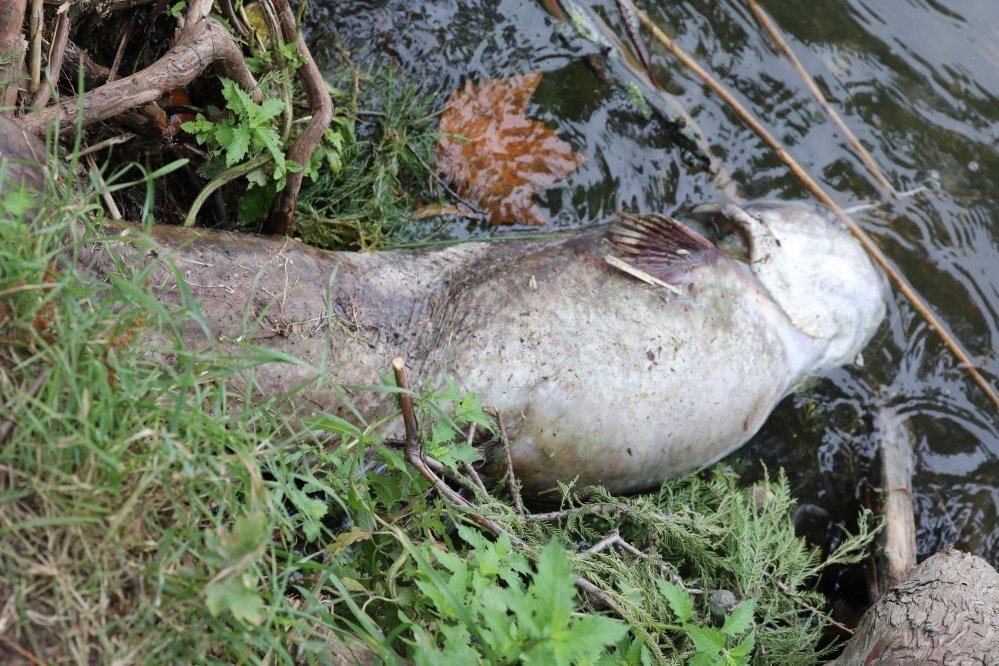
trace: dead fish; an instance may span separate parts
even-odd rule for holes
[[[712,463],[741,446],[758,430],[776,404],[808,377],[854,360],[886,314],[887,283],[848,231],[826,211],[806,204],[770,202],[743,206],[702,204],[678,216],[621,214],[613,223],[563,239],[473,242],[438,248],[367,253],[326,252],[286,239],[162,227],[153,231],[162,256],[169,256],[200,306],[202,321],[185,325],[185,345],[192,350],[217,346],[238,353],[238,343],[253,343],[300,360],[256,366],[252,380],[254,394],[276,395],[313,381],[302,397],[303,409],[313,406],[346,418],[374,421],[391,412],[393,395],[353,387],[381,384],[394,356],[406,357],[411,378],[442,384],[447,377],[502,411],[510,436],[515,472],[527,495],[541,494],[561,481],[603,486],[613,492],[636,492]],[[174,270],[163,262],[152,279],[162,299],[180,300]],[[139,266],[150,259],[126,238],[113,252]]]

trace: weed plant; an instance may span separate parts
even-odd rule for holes
[[[343,139],[339,169],[323,169],[313,183],[307,181],[299,198],[299,232],[304,242],[318,247],[340,249],[374,249],[391,240],[413,239],[427,225],[413,224],[413,211],[420,205],[440,199],[441,193],[434,188],[436,177],[434,170],[437,120],[431,109],[433,96],[421,93],[415,85],[406,82],[403,73],[387,65],[380,69],[357,72],[358,82],[343,80],[333,92],[335,107],[340,110],[334,121]],[[341,68],[348,75],[355,74],[351,69]]]
[[[25,661],[126,664],[411,662],[416,663],[812,663],[824,623],[822,598],[810,590],[822,566],[817,553],[792,535],[788,487],[782,477],[747,490],[721,471],[669,482],[657,494],[627,499],[565,487],[560,511],[521,516],[511,503],[470,483],[465,466],[477,456],[461,434],[472,424],[494,428],[477,399],[449,386],[443,393],[426,390],[417,397],[427,450],[476,502],[476,509],[528,544],[514,549],[509,537],[481,531],[468,508],[449,506],[403,458],[401,450],[378,435],[378,424],[320,415],[303,424],[296,414],[296,395],[264,396],[253,392],[253,369],[263,362],[297,362],[247,344],[238,355],[184,348],[180,328],[201,325],[198,310],[168,258],[150,251],[139,267],[117,258],[120,243],[150,244],[141,228],[107,227],[94,183],[81,183],[43,198],[28,212],[21,193],[6,189],[0,201],[0,654]],[[154,275],[172,270],[182,286],[176,306],[156,297]],[[834,561],[862,557],[869,533],[847,539]],[[604,593],[603,600],[577,590],[574,576],[582,576]],[[105,180],[129,187],[126,173]]]

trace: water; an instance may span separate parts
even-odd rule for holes
[[[898,192],[927,186],[925,195],[894,200],[880,188],[742,2],[703,0],[680,3],[644,3],[652,18],[689,53],[733,91],[840,205],[877,204],[853,215],[959,339],[994,386],[999,370],[999,8],[993,0],[964,0],[951,9],[933,0],[830,0],[820,3],[765,3],[765,7],[805,66]],[[670,211],[685,203],[728,199],[730,190],[710,172],[696,172],[685,164],[666,122],[644,119],[618,87],[597,76],[584,57],[592,55],[613,73],[620,71],[596,45],[579,38],[566,38],[539,1],[511,0],[340,2],[315,0],[309,13],[310,41],[333,62],[336,48],[348,48],[355,62],[393,61],[427,90],[453,91],[467,80],[546,71],[529,111],[589,158],[583,166],[540,198],[555,226],[572,227],[606,220],[615,210]],[[834,371],[809,391],[784,401],[761,434],[732,461],[758,475],[760,459],[772,469],[786,466],[798,497],[841,517],[876,499],[869,487],[877,446],[878,411],[890,408],[906,418],[914,442],[917,468],[913,491],[918,511],[918,548],[923,557],[953,542],[999,565],[998,492],[999,419],[995,409],[907,301],[897,295],[881,334],[865,352],[865,364]],[[732,177],[742,198],[809,199],[802,185],[748,128],[663,48],[644,35],[659,79],[696,121],[717,160]],[[589,4],[623,35],[613,0]],[[478,228],[455,227],[450,234],[482,233]]]

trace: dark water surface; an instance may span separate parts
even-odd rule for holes
[[[923,195],[895,200],[880,188],[742,1],[703,1],[639,3],[675,41],[732,90],[841,206],[877,204],[853,215],[960,340],[993,385],[999,372],[999,4],[992,0],[939,3],[934,0],[832,0],[819,3],[763,2],[797,55],[898,192],[927,186]],[[541,197],[556,226],[571,227],[605,220],[617,209],[670,212],[684,203],[729,199],[730,191],[746,198],[805,199],[809,193],[756,136],[659,45],[644,35],[660,80],[698,124],[716,158],[737,185],[728,189],[710,172],[695,173],[683,161],[663,120],[643,118],[617,86],[596,76],[584,57],[591,53],[612,72],[620,70],[596,44],[565,35],[538,2],[528,0],[390,1],[379,2],[312,0],[310,40],[319,53],[347,49],[356,63],[394,61],[426,90],[451,91],[466,81],[546,71],[529,111],[587,157],[587,163]],[[757,439],[731,459],[754,474],[761,459],[772,469],[785,466],[799,500],[821,506],[838,518],[874,498],[868,487],[877,447],[878,412],[890,409],[904,418],[915,445],[919,551],[923,557],[953,542],[999,565],[999,419],[993,406],[959,366],[937,336],[901,295],[895,297],[886,326],[864,354],[866,363],[832,372],[809,391],[785,400]],[[613,0],[587,4],[624,35]]]

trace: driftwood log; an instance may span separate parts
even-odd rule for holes
[[[883,499],[883,514],[885,518],[879,587],[882,593],[904,581],[915,566],[917,553],[914,507],[911,485],[913,470],[913,454],[911,436],[903,419],[893,411],[884,408],[879,414],[878,425],[881,444],[880,448],[882,465],[881,480]]]
[[[934,555],[915,568],[909,578],[889,591],[865,614],[842,655],[833,663],[837,666],[866,665],[937,664],[951,666],[999,664],[999,573],[979,557],[948,548]]]

